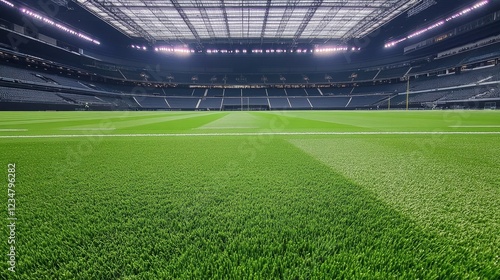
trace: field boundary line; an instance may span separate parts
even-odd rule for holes
[[[345,135],[349,136],[350,135],[500,135],[500,131],[485,132],[449,131],[431,131],[399,132],[394,132],[265,132],[219,133],[189,133],[143,134],[66,134],[44,135],[0,135],[0,139],[13,138],[71,138],[94,137],[199,137],[222,136],[272,136],[276,135],[280,136],[309,135],[319,135],[317,136],[326,135],[338,135],[340,136]]]
[[[448,126],[451,128],[500,128],[500,125],[455,125],[453,126]]]
[[[62,128],[59,130],[66,131],[111,131],[117,129],[115,128]]]

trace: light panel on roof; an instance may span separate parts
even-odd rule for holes
[[[370,1],[354,0],[272,0],[251,0],[247,1],[235,0],[163,0],[153,1],[131,0],[77,0],[78,4],[82,6],[123,33],[133,38],[143,38],[150,41],[166,41],[199,42],[216,40],[220,42],[248,41],[269,42],[309,41],[313,40],[343,40],[363,37],[417,4],[420,0],[374,0]]]

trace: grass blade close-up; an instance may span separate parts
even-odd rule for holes
[[[500,279],[500,111],[387,111],[381,112],[289,111],[285,112],[0,112],[0,159],[3,179],[2,213],[4,224],[0,232],[2,257],[0,279],[362,279]],[[8,272],[14,259],[15,273]]]

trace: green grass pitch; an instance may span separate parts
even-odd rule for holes
[[[500,279],[500,111],[403,111],[367,112],[291,111],[287,112],[0,112],[0,166],[2,170],[0,252],[0,279],[427,279]],[[12,246],[15,252],[15,272],[9,271]],[[8,199],[15,199],[15,212],[9,212]],[[15,172],[15,181],[9,192],[8,178]],[[8,226],[15,216],[15,230]]]

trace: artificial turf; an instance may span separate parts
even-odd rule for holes
[[[448,279],[466,278],[500,279],[500,111],[359,112],[293,111],[289,112],[0,112],[0,160],[4,175],[3,216],[7,217],[8,163],[15,163],[16,234],[15,239],[16,265],[14,273],[8,271],[9,231],[7,218],[0,236],[3,255],[0,278],[27,279],[315,279],[349,278]]]

